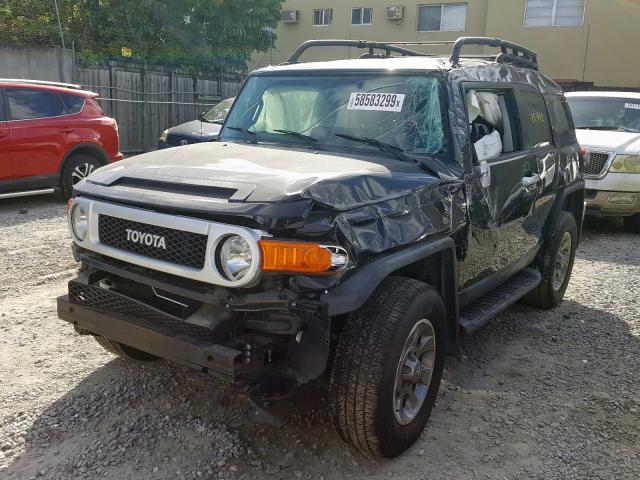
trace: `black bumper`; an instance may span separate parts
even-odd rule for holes
[[[236,381],[239,374],[238,369],[242,354],[240,350],[217,344],[181,333],[173,334],[162,329],[152,321],[124,314],[107,313],[70,302],[68,294],[57,298],[57,309],[59,318],[74,325],[78,331],[102,336],[154,355],[222,378],[231,382]]]

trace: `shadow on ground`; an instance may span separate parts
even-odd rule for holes
[[[607,465],[612,478],[624,478],[630,466],[621,461],[612,464],[611,451],[620,458],[637,448],[638,418],[628,413],[638,406],[639,338],[630,334],[628,324],[613,313],[590,308],[568,300],[555,310],[543,312],[519,304],[493,321],[475,337],[463,340],[448,360],[444,380],[433,416],[417,445],[397,459],[380,461],[369,460],[339,441],[330,424],[325,389],[321,383],[301,387],[290,398],[265,405],[265,411],[256,409],[247,398],[230,393],[214,378],[161,362],[149,365],[136,365],[115,358],[82,379],[76,386],[50,405],[36,418],[26,436],[22,452],[16,454],[2,478],[22,480],[41,475],[50,479],[229,478],[402,478],[407,479],[546,478],[566,478],[572,471],[587,472],[594,465]]]
[[[15,225],[49,219],[61,216],[64,211],[66,201],[61,194],[48,194],[46,195],[41,195],[4,199],[0,199],[0,220]]]

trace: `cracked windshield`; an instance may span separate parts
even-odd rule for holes
[[[274,142],[299,146],[306,145],[319,149],[335,149],[372,151],[381,150],[393,155],[432,155],[446,152],[442,94],[439,80],[433,77],[401,75],[364,75],[354,76],[339,75],[307,76],[257,76],[249,79],[232,109],[224,131],[224,138],[260,142]]]

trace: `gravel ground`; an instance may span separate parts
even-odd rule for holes
[[[259,406],[230,392],[211,378],[167,363],[131,365],[103,351],[91,338],[82,337],[56,318],[55,300],[75,271],[60,198],[49,196],[0,202],[0,478],[7,479],[183,479],[395,478],[404,479],[638,479],[640,470],[640,302],[640,237],[624,234],[618,221],[588,221],[565,303],[549,313],[518,305],[501,315],[476,336],[461,343],[458,353],[450,355],[436,409],[418,444],[393,461],[371,461],[338,441],[327,416],[323,385],[301,387],[291,398]]]

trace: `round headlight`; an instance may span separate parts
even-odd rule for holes
[[[249,271],[252,265],[253,260],[253,256],[250,245],[242,236],[237,235],[233,235],[226,238],[221,245],[219,251],[219,263],[223,274],[228,280],[235,281],[242,279]]]
[[[85,240],[88,229],[88,219],[84,208],[80,204],[75,204],[72,208],[70,216],[70,222],[72,231],[77,240],[81,242]]]

